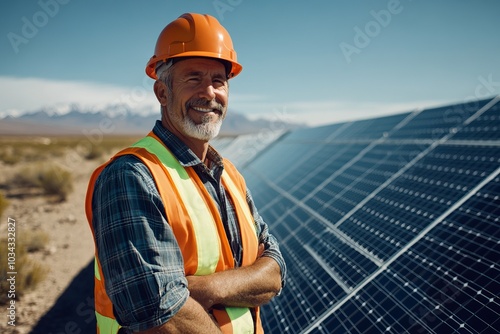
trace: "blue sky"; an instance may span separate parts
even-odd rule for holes
[[[71,102],[90,109],[97,109],[112,103],[124,103],[141,112],[157,112],[157,105],[151,90],[152,82],[144,73],[145,64],[152,55],[158,34],[166,24],[185,12],[200,12],[215,15],[231,34],[243,72],[231,82],[230,109],[252,117],[284,118],[313,125],[364,118],[457,102],[500,94],[500,0],[475,1],[455,0],[314,1],[214,0],[166,1],[41,0],[37,1],[3,1],[0,5],[0,115],[17,114],[48,106],[63,112]]]

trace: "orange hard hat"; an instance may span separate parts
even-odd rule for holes
[[[156,69],[158,62],[165,62],[170,59],[182,57],[207,57],[222,60],[230,63],[231,67],[227,74],[229,79],[241,73],[242,67],[237,61],[237,55],[233,48],[231,37],[225,28],[213,16],[193,13],[186,13],[170,23],[163,29],[158,38],[155,49],[155,53],[148,62],[146,68],[146,74],[153,79],[157,80]]]

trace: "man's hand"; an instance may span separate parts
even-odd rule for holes
[[[279,266],[274,259],[267,257],[262,257],[264,250],[264,245],[260,244],[258,250],[258,257],[255,263],[249,266],[234,269],[215,273],[210,275],[202,276],[187,276],[188,288],[190,292],[190,296],[203,306],[206,311],[215,305],[220,305],[238,307],[255,307],[268,303],[278,293],[281,288],[281,275]]]

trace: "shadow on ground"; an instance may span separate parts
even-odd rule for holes
[[[62,294],[53,306],[39,321],[29,334],[88,334],[95,333],[96,329],[94,310],[93,287],[94,289],[94,264],[92,260],[73,280],[68,287]]]

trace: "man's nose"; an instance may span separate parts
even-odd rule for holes
[[[216,96],[214,88],[212,84],[213,83],[204,83],[201,88],[199,95],[200,98],[204,98],[210,101],[214,100]]]

